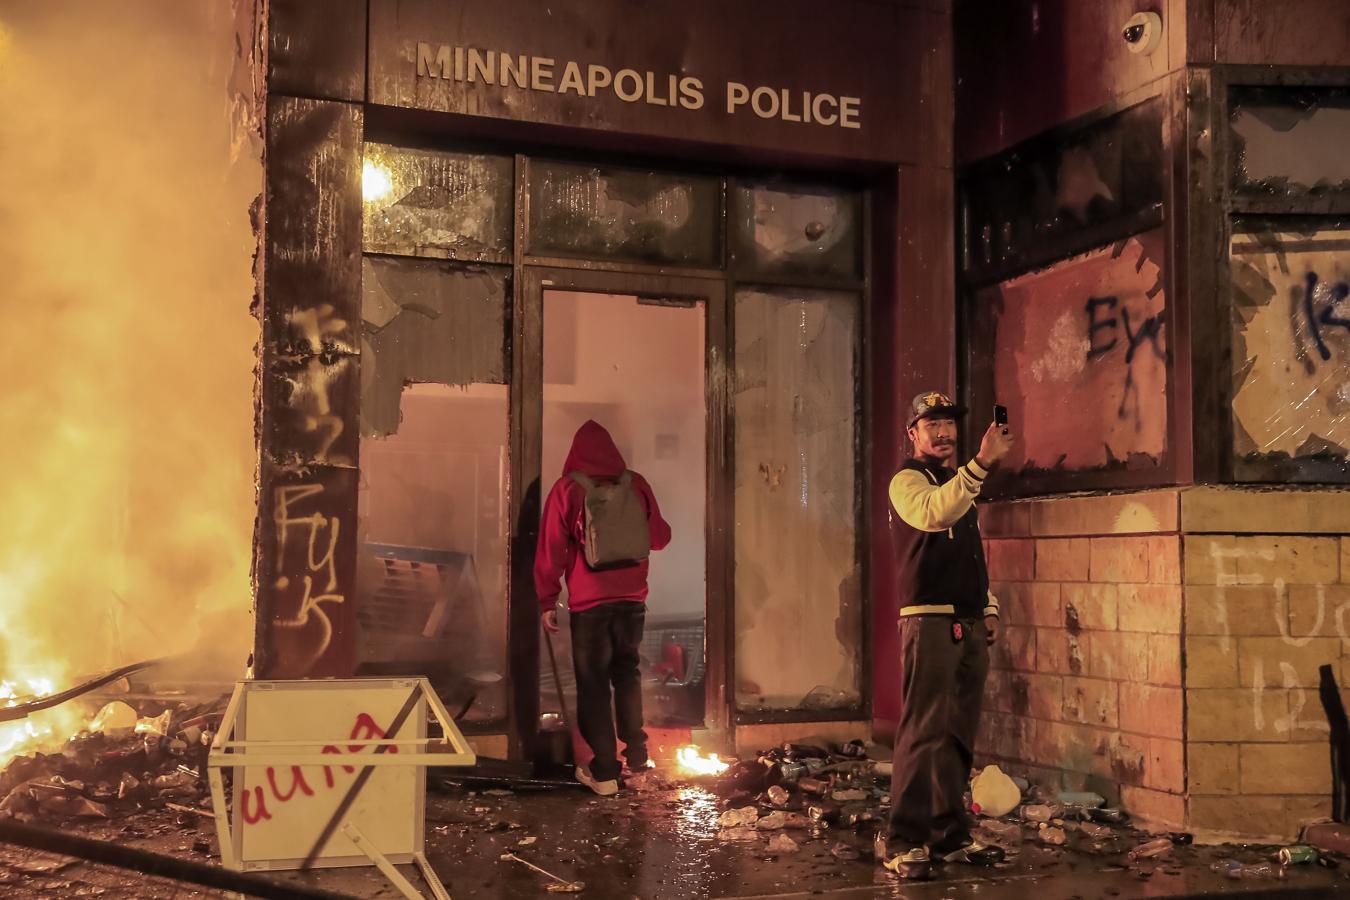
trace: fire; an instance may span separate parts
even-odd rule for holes
[[[706,756],[701,755],[698,746],[690,745],[678,749],[676,754],[678,767],[686,773],[696,775],[719,775],[729,767],[729,763],[723,762],[715,752]]]
[[[6,224],[0,267],[5,274],[4,390],[0,392],[0,498],[0,708],[12,707],[124,664],[190,651],[198,680],[232,681],[242,674],[251,639],[250,567],[255,498],[254,394],[258,321],[252,314],[255,238],[248,209],[263,186],[259,144],[248,123],[249,103],[232,82],[237,46],[231,4],[192,4],[173,15],[84,3],[7,5],[0,26],[0,171],[24,173],[0,191],[0,220]],[[90,707],[77,700],[0,726],[0,770],[16,755],[54,749],[85,728]],[[104,75],[97,85],[49,63],[67,52]],[[163,103],[123,102],[157,96]]]
[[[14,758],[38,751],[51,751],[57,749],[68,736],[77,732],[83,717],[80,709],[58,707],[12,722],[0,723],[0,771]],[[9,708],[52,694],[55,689],[51,679],[31,678],[14,681],[0,681],[0,708]]]

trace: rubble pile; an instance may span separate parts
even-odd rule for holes
[[[723,810],[718,821],[720,840],[763,844],[771,855],[797,853],[804,840],[821,839],[848,831],[861,834],[879,829],[889,807],[890,754],[884,747],[856,740],[840,745],[820,741],[785,744],[732,764],[713,784]],[[837,840],[831,854],[845,860],[861,858],[863,854],[848,842]]]
[[[139,711],[119,700],[108,703],[92,718],[88,729],[69,739],[59,752],[41,753],[15,758],[0,774],[0,818],[29,823],[43,821],[53,823],[74,818],[116,819],[149,809],[177,809],[185,815],[204,813],[199,804],[209,796],[206,763],[209,746],[222,719],[226,697],[204,703],[182,703],[168,707],[156,702]]]

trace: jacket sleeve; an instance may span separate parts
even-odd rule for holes
[[[892,480],[889,487],[890,500],[896,512],[910,526],[922,531],[935,532],[951,528],[971,509],[988,473],[973,460],[958,469],[955,476],[941,486],[935,485],[922,472],[912,469],[902,469]]]
[[[651,486],[645,479],[638,476],[638,482],[647,507],[651,547],[652,551],[660,551],[670,544],[672,536],[671,527],[663,517]]]
[[[551,611],[556,607],[561,590],[561,581],[571,566],[577,549],[573,534],[572,519],[576,517],[568,502],[568,482],[565,478],[556,484],[546,500],[541,523],[534,565],[534,578],[537,597],[543,612]]]
[[[999,617],[999,603],[998,598],[994,595],[992,591],[987,591],[987,602],[984,611],[984,616],[990,616]]]

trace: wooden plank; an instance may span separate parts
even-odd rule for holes
[[[269,90],[274,93],[302,97],[360,102],[365,98],[367,0],[271,0],[267,5],[269,17]]]

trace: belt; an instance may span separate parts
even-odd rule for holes
[[[930,604],[926,605],[913,605],[902,608],[899,614],[902,618],[910,616],[925,615],[955,615],[956,611],[954,604]]]

